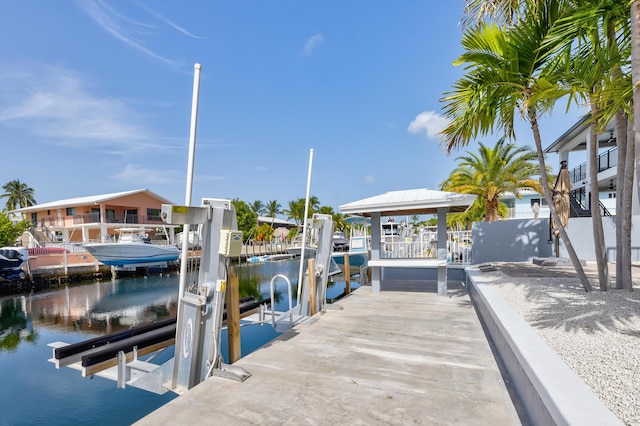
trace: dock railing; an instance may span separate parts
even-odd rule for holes
[[[420,233],[415,235],[411,239],[407,238],[403,241],[383,241],[381,245],[381,258],[386,259],[438,259],[438,248],[437,233],[429,231]],[[472,260],[472,241],[471,239],[472,231],[448,231],[446,244],[447,250],[447,262],[458,264],[470,264]]]

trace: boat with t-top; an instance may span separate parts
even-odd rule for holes
[[[123,267],[152,266],[166,266],[167,262],[172,262],[177,261],[180,252],[177,246],[171,244],[166,240],[161,240],[152,242],[147,235],[144,228],[118,228],[119,236],[116,241],[96,243],[89,243],[83,244],[83,247],[100,262],[110,266]]]
[[[344,269],[345,260],[345,256],[348,256],[350,269],[348,272],[351,274],[360,272],[362,266],[366,266],[369,258],[370,245],[369,243],[370,239],[369,235],[370,219],[365,217],[355,216],[344,218],[344,222],[349,225],[349,230],[348,251],[335,251],[332,254],[332,259],[339,265],[341,269]]]

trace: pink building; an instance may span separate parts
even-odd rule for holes
[[[125,227],[144,228],[152,239],[158,234],[159,239],[165,228],[172,241],[174,236],[174,226],[163,225],[160,215],[162,204],[172,204],[170,201],[146,189],[135,190],[99,195],[60,200],[28,207],[15,210],[11,213],[22,214],[33,223],[35,230],[33,237],[41,243],[54,242],[74,242],[105,241],[117,234],[117,229]]]

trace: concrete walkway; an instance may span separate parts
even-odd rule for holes
[[[139,421],[139,425],[198,424],[244,425],[252,424],[273,425],[335,425],[339,424],[382,425],[432,424],[445,425],[513,425],[521,423],[466,290],[450,286],[447,297],[437,296],[434,285],[428,292],[390,291],[386,283],[382,293],[373,294],[370,287],[362,287],[315,317],[235,363],[253,374],[245,383],[215,377],[201,384]]]

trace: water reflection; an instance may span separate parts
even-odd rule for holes
[[[0,304],[0,353],[4,351],[9,352],[16,352],[18,347],[21,342],[35,344],[39,335],[35,331],[31,320],[26,313],[26,298],[20,297]]]
[[[0,351],[15,351],[21,342],[34,343],[38,337],[36,330],[39,326],[66,332],[77,332],[91,334],[106,334],[148,323],[164,318],[176,316],[179,279],[179,274],[175,273],[146,277],[138,277],[105,281],[98,281],[82,285],[68,286],[61,290],[15,297],[0,301]],[[283,274],[291,279],[293,303],[296,303],[298,260],[234,266],[233,271],[239,275],[240,297],[252,296],[258,299],[268,298],[270,294],[270,281],[273,276]],[[284,280],[278,280],[275,284],[274,304],[278,310],[288,310],[288,289]],[[329,292],[335,283],[329,283]]]
[[[32,342],[38,337],[33,328],[39,326],[60,330],[96,334],[109,333],[154,321],[158,319],[176,315],[178,275],[169,275],[98,282],[77,286],[68,286],[58,291],[14,297],[0,302],[0,333],[3,349],[16,348],[20,341]]]
[[[57,370],[45,360],[51,357],[51,349],[46,344],[58,341],[72,343],[171,316],[175,316],[179,279],[177,274],[143,278],[123,278],[112,281],[88,282],[54,291],[0,299],[0,375],[11,391],[2,394],[3,413],[0,417],[0,424],[22,425],[41,424],[54,425],[89,424],[93,426],[130,424],[175,397],[173,393],[157,395],[133,388],[117,389],[114,383],[104,379],[88,380],[72,369]],[[233,267],[239,277],[241,297],[252,295],[258,298],[269,297],[269,283],[274,275],[283,274],[291,278],[295,297],[299,262],[295,260]],[[270,325],[242,327],[242,356],[249,354],[279,335]],[[285,282],[278,280],[276,291],[277,310],[287,307]],[[329,293],[344,291],[344,283],[329,283],[328,298],[336,297]],[[226,334],[223,330],[221,348],[223,358],[227,356]],[[164,362],[174,354],[170,349],[162,355],[158,362]]]

